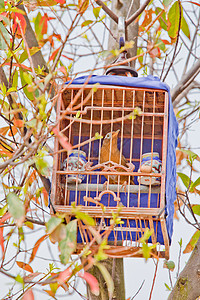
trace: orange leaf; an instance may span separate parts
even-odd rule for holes
[[[34,295],[32,289],[28,289],[24,294],[22,298],[22,300],[34,300]]]
[[[97,280],[92,274],[85,272],[83,273],[79,272],[78,275],[79,277],[84,279],[89,285],[92,293],[97,296],[99,295],[99,284]]]
[[[11,127],[7,126],[5,127],[0,128],[0,134],[4,135],[4,137],[10,128]]]
[[[57,137],[62,147],[68,151],[72,149],[72,145],[68,142],[68,139],[63,133],[59,132],[57,128],[55,128],[52,130],[53,132]]]
[[[40,27],[42,27],[41,33],[44,34],[48,33],[47,32],[47,30],[48,24],[47,26],[48,17],[46,13],[45,12],[44,16],[42,16],[39,23]]]
[[[9,131],[8,136],[13,137],[11,136],[15,136],[18,132],[17,128],[15,127],[17,126],[12,126],[12,132],[11,130]]]
[[[48,207],[49,201],[49,196],[45,188],[43,186],[42,191],[44,198],[44,203],[46,207]]]
[[[30,264],[34,259],[36,254],[41,243],[46,239],[47,235],[42,236],[37,242],[36,242],[34,246],[30,257],[29,262]]]
[[[67,268],[67,269],[61,272],[60,273],[58,277],[58,280],[59,284],[63,284],[64,282],[68,281],[72,274],[72,271],[70,267]]]
[[[20,128],[24,127],[24,120],[14,118],[13,122],[16,127]]]
[[[49,290],[44,290],[49,296],[54,297],[55,295],[55,293],[53,291]]]
[[[25,262],[16,261],[17,265],[21,268],[31,273],[33,273],[33,271],[32,267],[28,264],[24,263]]]

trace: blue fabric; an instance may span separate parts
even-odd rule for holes
[[[111,85],[118,86],[135,87],[142,88],[161,89],[167,91],[169,95],[169,108],[168,131],[167,161],[166,170],[166,224],[170,240],[171,240],[173,229],[174,202],[176,199],[176,151],[178,132],[178,123],[175,116],[171,99],[170,93],[170,89],[168,85],[160,81],[158,77],[151,76],[143,77],[135,77],[113,76],[108,76],[104,75],[102,76],[94,75],[90,77],[84,76],[73,80],[71,84],[82,84],[86,83],[90,85],[98,83],[102,85]],[[163,245],[163,239],[160,224],[157,227],[158,241]],[[146,204],[146,195],[142,194],[141,202],[145,208]],[[151,207],[157,207],[155,202],[158,197],[152,197]],[[136,195],[133,195],[132,201],[132,205],[136,206],[137,202]],[[126,195],[123,193],[120,195],[122,203],[126,201]],[[161,147],[158,140],[157,145],[158,149],[154,149],[155,152],[161,152]],[[143,149],[147,152],[152,150],[148,150],[149,146],[147,142],[147,147]],[[134,150],[132,151],[137,151],[135,147],[139,146],[139,142],[137,146],[134,141]],[[69,80],[66,84],[70,84]],[[136,166],[136,170],[137,170],[139,166]],[[87,149],[81,149],[84,151]],[[129,147],[125,147],[126,149]]]

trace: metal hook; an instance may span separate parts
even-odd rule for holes
[[[122,48],[125,44],[125,18],[121,16],[118,19],[118,28],[119,44],[119,48]]]

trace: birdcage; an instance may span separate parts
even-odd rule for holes
[[[157,249],[161,256],[169,258],[169,247],[171,239],[173,218],[173,203],[175,199],[175,185],[176,177],[175,152],[177,133],[177,125],[171,102],[168,86],[153,77],[137,78],[104,75],[104,76],[81,77],[66,85],[60,94],[57,104],[57,129],[68,138],[68,142],[72,145],[71,151],[64,150],[56,136],[55,141],[55,151],[52,183],[51,200],[56,211],[65,213],[68,220],[74,218],[71,212],[72,203],[79,207],[81,212],[87,213],[95,219],[95,226],[102,238],[106,238],[110,246],[106,254],[115,257],[129,257],[142,254],[138,251],[140,244],[140,239],[148,227],[152,232],[148,242],[153,244],[158,243]],[[84,222],[78,220],[77,252],[94,239],[92,232]],[[118,216],[121,221],[116,224],[113,220],[113,216]],[[91,247],[97,247],[95,241]]]

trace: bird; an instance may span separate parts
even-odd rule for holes
[[[117,146],[117,141],[119,130],[111,132],[107,133],[105,137],[104,138],[100,153],[100,164],[105,163],[111,161],[118,164],[128,167],[126,158],[121,153],[121,160],[120,157],[120,152]],[[115,175],[109,175],[109,180],[111,184],[118,184],[118,178],[120,178],[119,183],[123,185],[125,184],[129,184],[129,177],[131,176],[125,175],[121,176]],[[121,172],[126,172],[124,169],[119,167],[115,169],[116,171]],[[130,184],[134,184],[134,182],[132,178],[130,178]],[[108,179],[107,175],[104,176]]]

